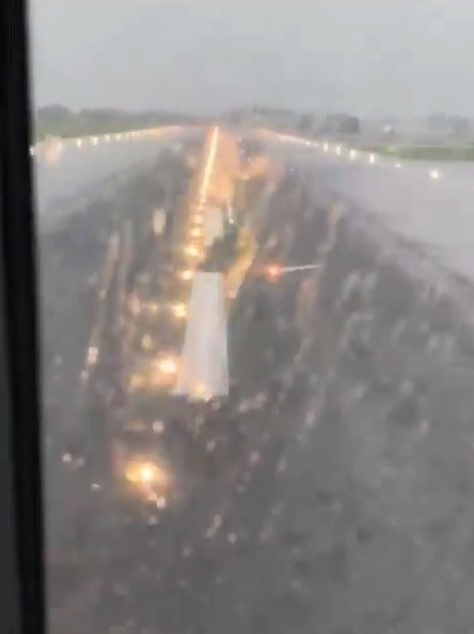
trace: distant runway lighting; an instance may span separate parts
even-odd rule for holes
[[[105,142],[109,143],[110,141],[110,135],[107,134],[105,137]]]
[[[350,160],[354,160],[357,156],[356,150],[352,149],[351,148],[349,156]]]
[[[342,150],[340,145],[337,145],[335,149],[335,152],[337,156],[341,155],[341,152]]]
[[[155,474],[155,470],[153,466],[149,464],[145,464],[140,467],[139,474],[139,478],[141,482],[146,483],[150,483],[154,480]]]
[[[430,172],[430,178],[433,180],[438,180],[440,177],[440,173],[438,169],[432,169]]]
[[[370,164],[374,164],[376,159],[374,154],[370,154],[369,157],[369,162]]]
[[[199,227],[195,227],[191,230],[190,234],[192,238],[198,238],[202,236],[202,232],[200,228]]]
[[[170,484],[170,477],[165,468],[154,463],[154,462],[143,460],[144,461],[136,460],[127,464],[125,468],[125,479],[130,483],[137,486],[141,486],[147,488],[152,487],[167,488]]]
[[[269,278],[273,280],[277,279],[281,276],[282,270],[281,266],[275,265],[272,265],[268,266],[266,271]]]
[[[143,388],[147,384],[147,380],[146,377],[140,374],[134,374],[131,376],[130,383],[130,389],[138,389]]]
[[[397,162],[395,164],[395,168],[398,169],[402,168],[401,167],[401,163]]]
[[[153,345],[153,340],[151,336],[147,334],[142,337],[142,349],[149,351],[152,349]]]
[[[91,141],[94,146],[98,144],[98,138],[96,137],[92,137]]]
[[[136,296],[131,296],[129,299],[128,305],[131,312],[134,316],[137,316],[140,312],[141,305],[140,302]]]
[[[193,257],[197,257],[200,255],[200,251],[196,245],[192,244],[191,244],[186,247],[186,252],[189,256]]]
[[[185,304],[174,304],[172,307],[172,311],[175,317],[179,319],[182,319],[186,317],[187,311]]]
[[[205,401],[210,400],[209,391],[204,383],[197,383],[194,389],[194,393],[196,397],[200,399]]]
[[[191,270],[186,270],[181,273],[181,279],[187,281],[192,279],[193,277],[193,271]]]
[[[165,357],[158,362],[158,368],[160,372],[166,375],[172,375],[176,374],[177,370],[177,363],[175,359],[171,357]]]
[[[153,217],[153,230],[156,235],[161,235],[165,227],[166,221],[166,214],[163,209],[159,209],[154,212]]]
[[[276,265],[270,265],[266,270],[268,277],[273,280],[279,279],[282,275],[288,273],[308,270],[312,270],[316,269],[321,268],[321,263],[312,263],[312,264],[292,266],[283,267]]]
[[[90,346],[88,350],[87,361],[87,365],[92,365],[96,363],[98,356],[98,348],[94,346]]]
[[[120,140],[122,139],[122,135],[120,134],[116,134],[115,137],[116,140]]]
[[[158,304],[154,303],[149,303],[147,306],[148,311],[154,314],[155,314],[158,312],[159,308]]]
[[[329,145],[326,143],[324,143],[323,146],[323,150],[326,154],[327,153],[329,149]]]
[[[76,141],[76,145],[78,148],[82,147],[83,143],[82,139],[78,138]]]

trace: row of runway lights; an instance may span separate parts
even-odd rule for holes
[[[67,147],[71,147],[79,149],[87,147],[93,147],[114,142],[135,141],[153,137],[159,137],[167,133],[177,132],[180,128],[179,126],[168,126],[162,127],[113,133],[98,135],[92,135],[72,138],[54,137],[30,146],[29,151],[31,157],[37,156],[38,152],[49,147],[53,147],[56,152],[60,152]]]
[[[151,137],[161,136],[165,133],[175,132],[179,130],[179,126],[171,126],[148,129],[81,137],[68,139],[56,138],[30,146],[29,152],[32,157],[36,156],[43,147],[47,151],[48,143],[51,143],[51,151],[56,155],[60,155],[66,146],[78,148],[96,146],[116,142],[140,140]],[[327,154],[333,154],[340,157],[347,157],[351,162],[360,159],[370,165],[376,165],[381,158],[375,153],[369,153],[340,145],[301,139],[288,135],[277,134],[278,139],[300,144],[320,150]],[[428,173],[431,180],[438,180],[441,176],[440,168],[431,168]],[[393,164],[396,169],[402,168],[402,162],[397,161]]]
[[[191,205],[189,212],[187,238],[181,250],[186,258],[186,268],[178,272],[179,279],[187,283],[192,282],[198,264],[204,256],[204,216],[210,180],[215,160],[218,132],[217,127],[211,138],[198,195],[198,203]],[[137,459],[126,466],[125,477],[128,482],[135,487],[136,491],[155,503],[157,507],[163,509],[168,505],[168,497],[172,496],[173,482],[173,475],[168,468],[154,460],[143,460]],[[163,385],[163,381],[170,387],[175,383],[179,371],[180,357],[172,354],[166,354],[163,356],[159,355],[150,377],[148,377],[149,384]],[[177,321],[186,321],[188,317],[188,309],[185,302],[171,303],[166,307]],[[198,382],[194,388],[194,396],[207,401],[209,396],[205,385]],[[152,221],[154,231],[158,236],[162,231],[161,224],[155,216]],[[147,350],[152,344],[151,336],[146,336],[142,341],[143,348]],[[135,297],[131,310],[136,315],[140,310],[140,303]],[[160,309],[159,304],[152,304],[148,306],[155,315]],[[164,426],[158,422],[159,427],[153,430],[160,434]]]
[[[183,254],[186,256],[188,267],[178,273],[181,280],[189,282],[193,279],[197,264],[204,256],[203,240],[204,234],[204,209],[207,202],[207,191],[216,153],[217,136],[218,132],[216,128],[212,137],[200,185],[197,209],[193,206],[190,211],[189,226],[188,234],[189,238],[183,248]],[[136,318],[144,309],[151,314],[155,314],[160,310],[160,306],[155,303],[142,304],[134,294],[129,300],[129,309]],[[173,357],[167,356],[159,359],[156,369],[160,374],[171,376],[177,373],[177,360]],[[184,321],[187,317],[187,306],[183,303],[173,303],[166,307],[176,319]],[[152,229],[158,237],[163,232],[163,210],[155,210],[152,219]],[[97,348],[90,347],[86,366],[94,365],[97,359]],[[150,336],[145,335],[142,342],[143,349],[150,350],[153,346]]]
[[[173,497],[174,475],[167,464],[154,457],[137,455],[128,460],[119,469],[127,483],[138,496],[160,509],[165,509]],[[143,388],[150,389],[166,387],[171,390],[177,378],[180,361],[179,355],[160,352],[145,372],[132,375],[130,385],[131,390]],[[181,280],[189,282],[193,279],[196,265],[204,253],[200,243],[203,236],[203,204],[202,199],[197,210],[192,209],[190,215],[189,238],[183,247],[183,253],[186,257],[188,267],[178,273]],[[186,321],[188,314],[186,303],[179,302],[162,305],[154,302],[142,302],[134,295],[128,299],[130,312],[136,317],[145,313],[154,316],[164,309],[179,321]],[[151,335],[145,334],[141,340],[141,349],[152,352],[156,344]],[[152,221],[154,233],[158,236],[162,234],[162,224],[156,211]],[[160,420],[153,422],[152,431],[158,434],[163,433],[164,425]],[[196,393],[206,398],[204,386],[197,384]]]
[[[168,500],[173,494],[174,477],[169,468],[155,458],[134,456],[118,469],[126,481],[140,497],[153,503],[159,509],[164,509],[168,504]],[[189,227],[189,236],[183,249],[189,266],[178,274],[183,281],[192,281],[198,261],[205,255],[202,243],[204,232],[204,216],[210,177],[215,159],[218,132],[216,127],[211,140],[199,193],[198,206],[190,208]],[[141,380],[137,382],[132,379],[132,388],[157,385],[161,385],[169,379],[173,382],[178,372],[178,358],[172,355],[159,355],[144,383],[142,377],[135,375]],[[134,294],[129,300],[129,309],[134,316],[138,316],[144,310],[155,316],[161,309],[157,303],[142,303]],[[177,320],[186,320],[188,315],[186,303],[173,303],[165,306]],[[156,210],[152,220],[153,230],[156,235],[161,235],[163,228],[162,210]],[[144,335],[140,344],[144,350],[150,350],[154,347],[151,335]],[[90,348],[87,361],[89,365],[96,363],[98,352],[97,348]],[[165,424],[156,420],[153,424],[153,432],[162,433]],[[196,384],[196,395],[207,398],[205,386]],[[69,454],[63,454],[63,462],[73,466],[73,457]],[[92,489],[100,489],[100,483],[92,483]],[[130,138],[140,138],[137,134]]]
[[[345,147],[341,144],[334,144],[324,141],[321,142],[302,139],[288,135],[277,134],[278,140],[283,140],[314,148],[328,155],[334,155],[342,158],[346,158],[350,161],[355,161],[359,160],[370,165],[375,165],[381,162],[381,156],[377,154]],[[428,175],[431,180],[439,180],[441,176],[441,172],[439,168],[429,168]],[[395,161],[393,165],[395,169],[401,169],[404,165],[399,161]]]
[[[217,127],[213,133],[206,156],[202,177],[199,187],[197,203],[192,203],[189,212],[187,238],[182,248],[182,252],[186,259],[186,268],[178,272],[179,279],[187,283],[192,282],[197,266],[206,253],[203,242],[204,234],[204,216],[207,199],[209,184],[216,156],[216,148],[218,137]],[[137,377],[139,384],[161,384],[163,379],[172,383],[175,381],[178,373],[179,359],[173,355],[158,356],[158,358],[149,377]],[[174,318],[184,322],[188,317],[188,311],[185,303],[178,303],[167,306]],[[140,303],[137,298],[132,298],[130,308],[135,316],[141,311]],[[198,383],[195,387],[195,395],[206,399],[206,387]],[[152,346],[152,339],[146,335],[141,343],[145,350]],[[153,226],[155,233],[161,234],[161,223],[154,219]],[[158,312],[160,308],[156,303],[148,306],[153,312]]]

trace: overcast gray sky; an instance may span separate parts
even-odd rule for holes
[[[38,105],[61,102],[73,107],[90,106],[109,106],[133,108],[174,108],[184,111],[199,111],[255,103],[286,106],[312,110],[349,109],[365,114],[371,113],[420,114],[440,110],[474,115],[474,3],[464,0],[316,0],[306,2],[299,0],[264,1],[224,0],[211,2],[203,0],[164,2],[157,0],[31,0],[35,95]]]

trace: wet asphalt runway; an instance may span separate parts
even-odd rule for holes
[[[425,275],[416,275],[419,262],[410,246],[398,243],[391,234],[356,217],[310,173],[289,173],[256,226],[261,248],[254,270],[245,282],[231,316],[230,354],[233,391],[229,403],[216,412],[174,407],[167,398],[157,401],[157,417],[164,425],[163,446],[175,459],[186,485],[178,502],[162,510],[131,508],[90,485],[101,476],[86,463],[76,473],[61,460],[64,453],[91,455],[90,447],[99,446],[98,427],[105,410],[81,421],[72,405],[94,315],[97,285],[107,242],[120,219],[159,204],[155,169],[111,199],[99,204],[43,243],[46,408],[45,427],[49,523],[51,628],[59,634],[74,628],[83,632],[152,632],[160,634],[294,634],[471,633],[474,626],[474,561],[471,553],[474,537],[472,444],[474,356],[472,333],[460,308]],[[290,274],[271,284],[259,274],[261,263],[275,260],[290,265],[320,262],[316,271]],[[185,431],[197,416],[202,420],[202,435],[192,440]],[[406,272],[412,258],[415,274]]]

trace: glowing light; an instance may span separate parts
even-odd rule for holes
[[[269,278],[274,279],[276,279],[280,277],[282,273],[282,269],[280,266],[276,265],[270,265],[269,267],[268,265],[266,272]]]
[[[158,420],[153,423],[152,428],[154,432],[159,434],[163,432],[165,428],[164,424],[162,421]]]
[[[440,177],[440,173],[438,169],[432,169],[430,172],[430,178],[433,180],[438,180]]]
[[[92,365],[96,363],[98,356],[98,348],[94,346],[90,346],[88,350],[87,361],[87,365]]]
[[[342,150],[340,145],[338,145],[337,147],[336,145],[335,152],[337,156],[341,155],[341,152]]]
[[[158,304],[154,303],[149,303],[147,306],[147,310],[153,314],[155,314],[158,312],[159,308]]]
[[[202,231],[199,227],[195,227],[191,230],[190,234],[192,238],[198,238],[202,236]]]
[[[202,400],[209,400],[210,398],[209,391],[204,383],[197,383],[194,388],[194,396]]]
[[[210,146],[205,166],[203,178],[201,185],[200,192],[200,198],[201,202],[205,201],[210,178],[213,168],[216,154],[219,131],[217,127],[215,127],[212,134]]]
[[[151,487],[156,488],[165,489],[170,486],[171,480],[169,473],[163,466],[149,460],[133,460],[126,465],[124,474],[127,481],[132,484],[147,489]]]
[[[323,146],[323,150],[326,154],[329,150],[329,145],[326,143],[324,143]]]
[[[188,255],[192,257],[198,257],[202,254],[201,253],[198,247],[194,244],[191,244],[187,246],[185,250]]]
[[[145,387],[147,383],[147,381],[146,377],[140,374],[133,374],[130,380],[130,389],[136,389]]]
[[[192,270],[186,270],[181,273],[181,279],[187,281],[191,280],[192,279],[194,274]]]
[[[131,312],[134,316],[138,316],[140,312],[141,305],[140,302],[136,296],[132,295],[129,299],[128,305]]]
[[[82,147],[83,142],[82,139],[78,138],[77,140],[76,138],[76,145],[78,148]]]
[[[156,209],[153,215],[153,230],[156,235],[161,235],[165,227],[166,221],[166,212],[162,209]]]
[[[63,144],[61,140],[57,138],[51,137],[45,141],[44,148],[45,154],[44,154],[47,165],[53,165],[58,163],[61,157],[63,149]]]
[[[142,337],[141,346],[142,344],[142,349],[150,351],[153,347],[153,340],[151,336],[147,334]]]
[[[349,156],[350,160],[354,160],[357,156],[357,154],[356,150],[352,149],[351,148]]]
[[[98,138],[96,137],[92,137],[91,141],[94,146],[98,144]]]
[[[185,305],[183,304],[176,304],[172,306],[172,311],[175,317],[179,319],[181,319],[185,318],[187,314],[187,310]]]
[[[149,464],[145,464],[140,467],[139,475],[140,481],[144,482],[145,483],[149,483],[153,481],[154,480],[155,472],[153,465]]]
[[[376,160],[376,158],[374,154],[370,154],[369,157],[369,162],[370,164],[374,164]]]
[[[164,496],[158,496],[155,501],[156,501],[156,504],[157,508],[161,509],[165,508],[167,504],[166,499]]]
[[[177,370],[177,364],[176,360],[172,357],[166,357],[158,361],[157,367],[160,372],[165,375],[172,375],[176,374]]]
[[[401,167],[401,163],[397,162],[395,164],[395,168],[398,169],[402,168]]]

